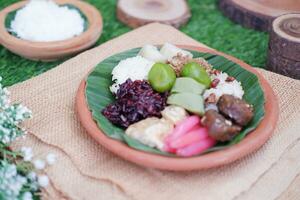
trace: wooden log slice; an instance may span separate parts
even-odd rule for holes
[[[273,21],[272,28],[270,36],[268,58],[268,68],[269,70],[283,74],[293,78],[300,79],[300,14],[288,14],[280,16]]]
[[[269,50],[268,53],[267,69],[276,73],[278,73],[292,78],[300,80],[300,62],[284,58],[279,55],[274,53],[273,51]]]
[[[117,16],[119,20],[131,27],[134,28],[153,22],[158,22],[166,24],[171,25],[177,28],[186,23],[189,19],[191,15],[190,10],[185,0],[119,0],[117,6]]]
[[[300,61],[300,14],[287,14],[277,18],[274,20],[272,29],[270,34],[270,38],[269,47],[274,53],[282,56],[283,57],[297,61]]]
[[[242,25],[246,27],[252,28],[263,31],[267,31],[271,30],[272,25],[272,21],[277,17],[284,14],[300,12],[300,4],[299,0],[219,0],[218,4],[221,11],[233,21]]]

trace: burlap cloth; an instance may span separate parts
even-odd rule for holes
[[[137,166],[121,159],[112,154],[91,139],[80,125],[74,110],[74,103],[76,92],[80,82],[95,65],[108,56],[124,50],[150,43],[160,43],[169,42],[179,44],[202,45],[168,25],[152,24],[135,30],[84,53],[39,76],[9,88],[15,101],[22,102],[32,110],[34,118],[24,125],[31,131],[26,139],[18,141],[14,146],[18,148],[22,146],[32,146],[36,155],[40,157],[45,155],[49,152],[53,152],[58,155],[58,163],[46,170],[51,180],[51,185],[45,193],[45,198],[54,199],[113,199],[158,200],[171,199],[175,200],[216,199],[247,199],[251,200],[270,199],[299,199],[300,165],[300,82],[286,77],[262,70],[259,70],[272,86],[279,98],[280,106],[280,119],[276,130],[272,138],[258,151],[230,165],[205,171],[178,173],[155,170]]]

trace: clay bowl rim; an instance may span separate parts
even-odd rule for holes
[[[81,82],[77,92],[75,106],[78,117],[82,125],[90,136],[94,138],[97,142],[112,152],[126,160],[142,166],[164,170],[177,171],[185,171],[207,169],[222,166],[233,162],[255,151],[263,145],[269,138],[272,134],[276,126],[278,120],[279,108],[278,102],[274,92],[271,87],[261,74],[252,67],[234,57],[207,48],[185,45],[176,45],[182,48],[219,55],[224,57],[238,64],[245,69],[255,74],[258,78],[265,95],[265,116],[257,128],[246,136],[241,142],[226,149],[194,157],[185,158],[177,157],[170,157],[139,151],[134,149],[119,141],[110,138],[104,134],[93,119],[92,114],[87,105],[85,94],[86,81],[84,80]]]
[[[101,15],[99,11],[93,6],[83,1],[75,0],[53,0],[60,5],[65,4],[71,4],[80,10],[86,17],[88,21],[89,25],[87,29],[81,34],[72,38],[64,40],[59,41],[47,42],[38,42],[26,40],[16,37],[10,34],[7,30],[5,26],[5,20],[8,14],[24,6],[29,1],[27,0],[12,4],[5,8],[0,12],[0,43],[4,46],[9,49],[14,49],[14,47],[31,49],[35,51],[48,52],[55,52],[59,51],[63,53],[70,51],[72,52],[74,50],[71,48],[79,48],[86,43],[90,43],[90,41],[100,36],[102,32],[103,26],[103,20]]]

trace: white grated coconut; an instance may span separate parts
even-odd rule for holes
[[[211,78],[212,80],[216,79],[216,78],[220,80],[220,81],[216,87],[217,88],[212,88],[205,91],[203,95],[204,99],[208,98],[210,94],[215,94],[217,99],[217,100],[224,94],[232,95],[238,98],[242,99],[243,95],[244,95],[244,91],[240,82],[236,80],[234,80],[230,82],[226,82],[227,77],[228,79],[228,74],[224,72],[221,73],[217,75],[212,75]]]
[[[116,93],[119,88],[119,85],[125,82],[129,77],[132,81],[139,80],[147,80],[148,78],[148,74],[150,70],[154,63],[154,62],[148,60],[140,56],[136,56],[136,57],[127,58],[127,59],[120,61],[118,65],[112,70],[112,79],[114,83],[110,88],[110,90],[114,93]]]
[[[71,38],[80,35],[84,30],[84,20],[76,9],[71,9],[65,6],[59,6],[51,0],[30,0],[26,6],[21,9],[17,11],[15,18],[11,23],[11,31],[15,33],[19,37],[26,40],[40,42],[44,42],[59,41]]]

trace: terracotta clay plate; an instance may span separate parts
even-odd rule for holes
[[[28,1],[22,1],[11,5],[0,12],[0,43],[5,47],[11,51],[23,57],[33,60],[51,61],[55,60],[78,53],[92,46],[99,38],[101,34],[103,24],[101,15],[97,9],[89,4],[83,1],[75,0],[55,0],[56,3],[60,5],[71,5],[79,9],[84,16],[85,16],[88,23],[87,29],[81,35],[65,40],[54,42],[34,42],[20,39],[10,34],[7,30],[5,23],[6,18],[8,14],[13,12],[23,7]]]
[[[259,125],[242,140],[238,143],[227,148],[217,151],[215,151],[197,156],[187,158],[167,156],[140,151],[130,147],[124,143],[105,135],[94,120],[86,99],[86,80],[83,80],[80,84],[76,98],[76,108],[80,121],[89,134],[100,144],[112,152],[126,160],[147,167],[165,170],[180,171],[195,170],[206,169],[220,166],[231,163],[258,149],[260,147],[266,142],[273,132],[276,126],[279,111],[277,99],[272,89],[265,79],[252,67],[235,58],[213,50],[192,46],[184,46],[180,45],[178,47],[194,51],[213,54],[218,56],[222,56],[231,61],[237,64],[246,70],[256,75],[264,94],[265,99],[264,110],[265,108],[264,118],[260,121]]]

